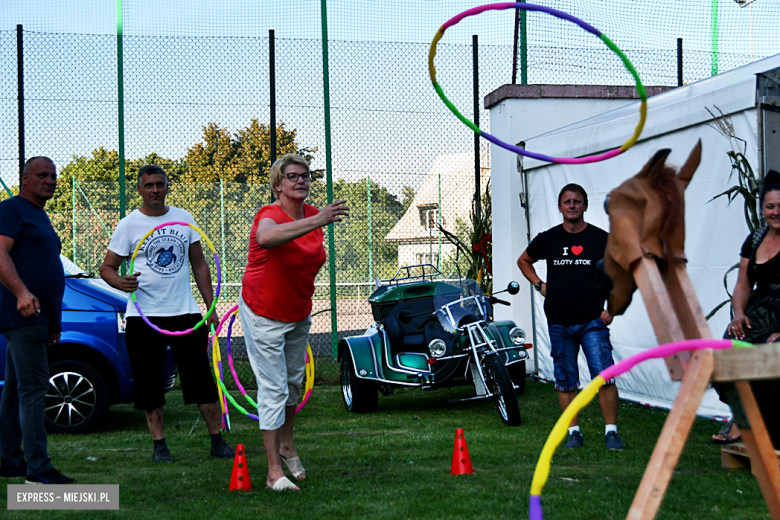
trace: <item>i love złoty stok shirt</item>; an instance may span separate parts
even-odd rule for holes
[[[596,263],[604,256],[608,233],[592,224],[587,224],[586,228],[577,234],[565,231],[562,224],[541,233],[534,238],[525,251],[535,261],[545,259],[547,264],[547,294],[545,299],[544,308],[548,323],[567,326],[585,324],[599,317],[604,307],[604,299],[597,294],[598,270]]]
[[[199,314],[200,310],[193,296],[190,278],[189,247],[191,243],[200,241],[200,235],[188,226],[172,225],[161,228],[150,235],[141,247],[134,263],[134,271],[142,273],[138,277],[139,286],[136,292],[136,298],[145,316],[178,316],[188,314]],[[108,249],[121,257],[127,257],[129,261],[140,241],[150,230],[161,224],[174,221],[182,221],[196,226],[193,216],[185,210],[169,206],[169,211],[163,216],[147,216],[136,209],[118,223],[109,245]],[[127,317],[140,316],[128,293]]]

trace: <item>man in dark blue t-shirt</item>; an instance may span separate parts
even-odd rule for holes
[[[28,484],[66,484],[76,482],[55,469],[48,454],[44,410],[49,374],[47,346],[58,342],[61,330],[62,303],[65,285],[64,272],[60,259],[61,242],[44,210],[46,202],[53,197],[56,186],[56,168],[50,158],[34,156],[25,164],[20,195],[0,203],[0,330],[7,340],[5,380],[0,406],[0,477],[25,477]]]
[[[599,272],[596,263],[603,258],[608,233],[584,221],[584,214],[588,206],[587,192],[578,184],[568,184],[559,192],[558,207],[563,216],[563,223],[539,234],[521,255],[517,263],[523,274],[545,298],[544,308],[547,319],[556,384],[561,409],[565,410],[574,399],[579,388],[578,353],[582,347],[592,379],[613,363],[608,327],[613,318],[604,307],[604,300],[598,289]],[[619,397],[614,377],[599,390],[599,404],[606,423],[605,443],[608,450],[621,450],[625,447],[617,432],[617,421]],[[579,448],[584,444],[576,415],[570,424],[567,448]],[[542,282],[532,264],[543,258],[547,263],[547,282]]]

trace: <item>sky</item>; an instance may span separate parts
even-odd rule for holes
[[[302,146],[319,147],[314,167],[324,167],[324,148],[320,1],[192,0],[123,0],[126,157],[131,160],[152,152],[178,159],[200,138],[200,127],[212,121],[235,132],[255,116],[265,123],[269,117],[268,30],[276,31],[278,117],[297,130]],[[404,185],[419,186],[436,156],[472,150],[473,134],[450,114],[432,90],[427,70],[428,45],[439,26],[454,15],[488,1],[440,0],[331,0],[327,2],[333,137],[334,176],[355,180],[369,175],[398,194]],[[61,167],[74,155],[86,155],[99,146],[117,149],[116,0],[0,0],[0,177],[15,184],[18,162],[15,24],[23,24],[25,32],[26,155],[50,154]],[[711,1],[673,0],[542,0],[535,2],[575,15],[606,33],[635,64],[645,84],[676,84],[676,38],[683,37],[686,83],[710,75],[713,13]],[[471,35],[479,35],[480,97],[511,80],[514,11],[501,11],[469,18],[447,31],[437,54],[438,81],[465,116],[473,118]],[[621,63],[598,39],[573,25],[542,13],[528,13],[529,81],[535,83],[632,84]],[[757,0],[744,9],[731,0],[717,0],[718,68],[722,71],[780,51],[780,0]],[[489,113],[480,109],[481,127],[489,130]]]

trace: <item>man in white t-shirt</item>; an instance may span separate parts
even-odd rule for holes
[[[179,331],[191,328],[203,318],[193,295],[190,284],[190,265],[200,293],[207,308],[211,306],[213,298],[210,270],[202,249],[199,233],[188,226],[172,225],[156,230],[144,242],[135,260],[133,272],[123,277],[117,272],[123,260],[129,260],[139,243],[151,229],[168,222],[185,222],[195,225],[190,212],[164,204],[169,188],[166,174],[159,165],[145,165],[138,171],[137,190],[144,204],[119,222],[110,242],[105,260],[100,268],[100,275],[109,285],[129,293],[135,291],[137,301],[144,315],[160,329]],[[154,462],[174,462],[164,437],[163,408],[165,401],[163,389],[163,367],[167,346],[171,347],[179,374],[185,404],[197,403],[211,436],[211,456],[233,459],[232,450],[221,437],[221,412],[216,388],[207,355],[208,330],[211,324],[218,326],[218,315],[214,311],[205,324],[189,334],[178,336],[167,335],[157,332],[144,322],[129,296],[126,314],[126,337],[135,391],[135,408],[144,411],[154,444],[153,458]]]

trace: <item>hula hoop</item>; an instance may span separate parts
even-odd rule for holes
[[[215,333],[215,337],[219,334],[225,322],[229,318],[227,334],[226,349],[228,363],[231,373],[238,388],[242,395],[253,409],[257,410],[257,404],[248,394],[241,383],[234,366],[231,341],[233,324],[238,313],[238,305],[235,305],[223,316]],[[313,355],[310,344],[307,344],[307,350],[305,359],[306,367],[306,383],[302,402],[297,405],[295,413],[299,413],[307,403],[312,393],[314,384],[314,368]],[[241,413],[251,419],[256,420],[260,419],[257,415],[249,412],[239,404],[235,400],[228,392],[222,379],[218,378],[222,392],[227,400]]]
[[[428,61],[431,80],[438,95],[451,112],[479,136],[507,150],[520,155],[548,162],[563,164],[584,164],[597,162],[612,158],[623,153],[634,145],[642,132],[646,120],[647,110],[647,97],[645,89],[634,66],[621,50],[605,35],[595,28],[583,21],[564,12],[542,6],[519,2],[515,3],[501,3],[489,4],[470,9],[450,19],[441,26],[435,35],[430,48]],[[620,57],[624,65],[634,78],[637,91],[641,100],[639,111],[640,119],[631,138],[619,147],[602,154],[578,158],[568,157],[554,157],[538,153],[531,152],[505,142],[483,131],[471,121],[461,114],[451,101],[446,97],[441,86],[437,83],[434,61],[439,40],[443,37],[446,29],[455,25],[465,18],[476,15],[489,10],[505,10],[508,9],[520,9],[528,11],[541,11],[564,20],[572,22],[601,39],[607,46],[611,50]]]
[[[187,226],[199,233],[202,239],[205,240],[213,254],[217,270],[217,283],[216,292],[210,308],[201,320],[191,328],[183,331],[170,331],[160,328],[152,323],[144,314],[136,298],[135,290],[131,294],[131,298],[140,316],[151,328],[159,333],[176,336],[185,335],[190,333],[202,326],[213,312],[216,304],[219,297],[221,285],[221,265],[216,251],[213,245],[205,233],[195,226],[187,222],[177,221],[173,221],[157,225],[145,235],[138,244],[131,258],[128,271],[132,274],[134,270],[134,262],[141,247],[150,236],[156,231],[166,226],[175,225]]]
[[[222,390],[224,385],[223,378],[222,361],[218,341],[218,337],[215,331],[213,324],[211,324],[212,362],[216,380],[223,383],[217,387],[219,399],[222,419],[222,430],[228,432],[230,431],[230,427],[229,412],[226,398]]]
[[[651,359],[667,357],[682,351],[708,349],[751,348],[752,344],[738,340],[692,339],[665,344],[642,352],[621,361],[605,369],[580,392],[561,415],[553,428],[544,445],[537,464],[533,478],[530,495],[529,516],[530,520],[543,520],[541,504],[541,492],[549,477],[551,461],[555,448],[565,439],[571,419],[595,397],[599,388],[610,379],[626,373],[639,363]]]

